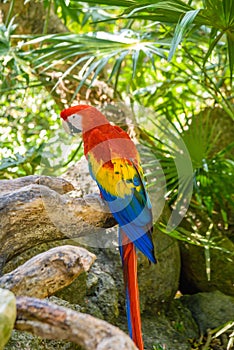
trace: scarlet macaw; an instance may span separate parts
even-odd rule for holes
[[[66,109],[61,112],[61,116],[65,130],[71,133],[76,133],[82,131],[82,135],[84,144],[84,153],[88,161],[91,176],[94,178],[99,188],[102,198],[108,203],[110,210],[119,225],[119,248],[122,261],[125,288],[126,290],[126,305],[129,333],[135,343],[140,350],[144,350],[141,327],[139,296],[137,277],[137,262],[136,247],[153,263],[157,263],[154,253],[154,247],[152,241],[152,217],[151,204],[145,186],[143,178],[143,172],[140,163],[140,158],[137,149],[127,133],[118,126],[112,126],[102,113],[92,106],[86,105],[78,105]]]

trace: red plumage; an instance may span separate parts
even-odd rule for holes
[[[109,124],[105,124],[96,128],[83,132],[84,150],[84,154],[87,156],[90,151],[94,154],[95,158],[99,161],[101,159],[105,162],[111,159],[110,149],[112,154],[118,154],[119,158],[131,159],[137,162],[137,158],[138,154],[134,144],[127,133],[117,126],[113,126]]]
[[[130,315],[131,321],[130,319],[132,330],[132,338],[135,343],[138,347],[139,350],[144,350],[141,327],[140,305],[139,302],[139,293],[137,277],[137,257],[136,250],[133,243],[129,239],[122,229],[119,234],[122,235],[122,240],[123,248],[122,252],[123,268],[123,272],[125,288],[128,292],[130,297],[129,299],[130,307]]]

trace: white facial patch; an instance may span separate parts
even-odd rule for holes
[[[69,116],[66,121],[63,122],[63,126],[66,132],[70,134],[73,134],[78,133],[82,131],[82,116],[79,114],[74,114],[70,116]]]
[[[74,128],[79,130],[82,131],[82,116],[79,114],[74,114],[70,116],[67,119],[68,122],[73,126],[74,126]]]

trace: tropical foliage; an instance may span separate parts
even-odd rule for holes
[[[80,1],[44,0],[45,16],[42,33],[21,33],[17,27],[17,18],[14,14],[15,1],[10,0],[8,12],[0,28],[0,60],[1,116],[0,127],[2,144],[0,154],[2,158],[0,169],[0,178],[20,176],[42,171],[46,161],[47,170],[55,174],[66,166],[70,160],[76,160],[81,153],[78,147],[72,147],[69,157],[56,164],[54,158],[61,157],[63,150],[55,141],[61,137],[60,125],[56,117],[61,107],[81,98],[83,91],[95,89],[98,81],[103,81],[113,89],[112,101],[126,101],[139,125],[139,139],[160,162],[166,181],[166,196],[170,206],[181,206],[180,196],[191,190],[191,179],[183,172],[183,182],[178,172],[179,152],[178,143],[186,145],[191,161],[193,191],[190,207],[204,212],[211,224],[219,211],[221,215],[217,219],[226,230],[233,207],[232,185],[233,169],[233,145],[231,133],[234,115],[232,95],[232,78],[234,59],[234,0],[173,1],[167,0],[150,0],[142,2],[133,0],[114,0]],[[196,232],[196,225],[192,221],[193,233],[179,227],[170,233],[178,238],[188,240],[192,243],[219,249],[219,244],[210,233],[205,236]],[[67,32],[48,33],[52,10],[67,27]],[[61,99],[58,91],[64,85],[70,93]],[[165,222],[159,222],[160,229],[166,230]],[[140,107],[146,111],[142,117],[139,112]],[[157,171],[153,178],[158,182]]]

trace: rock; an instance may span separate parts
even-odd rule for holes
[[[13,329],[16,318],[16,301],[15,297],[13,293],[5,289],[0,289],[0,349],[3,349],[5,345],[8,341],[11,335],[11,333]]]
[[[191,345],[190,340],[199,338],[199,329],[191,314],[190,310],[185,306],[182,303],[179,299],[175,299],[168,304],[162,304],[160,311],[154,314],[149,314],[146,311],[142,316],[142,326],[144,342],[144,349],[148,350],[156,349],[179,350],[191,350]],[[126,320],[122,318],[118,321],[118,326],[124,330],[124,327]],[[127,332],[126,326],[125,331]]]
[[[223,252],[225,251],[214,249],[210,249],[210,267],[211,265],[210,282],[208,279],[206,272],[206,265],[204,248],[189,244],[180,242],[181,258],[182,263],[180,285],[180,289],[183,294],[191,294],[199,292],[208,292],[216,290],[219,290],[225,294],[234,296],[234,260],[233,255]],[[219,245],[230,252],[234,252],[234,243],[228,237],[224,237],[220,241]]]
[[[70,303],[75,304],[79,304],[82,311],[104,320],[113,324],[116,320],[119,314],[118,305],[118,291],[116,286],[115,281],[112,276],[108,273],[104,272],[96,262],[88,274],[84,274],[75,280],[72,284],[56,294],[56,296],[65,300]]]
[[[20,177],[15,179],[7,180],[1,180],[0,183],[0,190],[1,194],[9,192],[10,193],[32,184],[42,185],[47,187],[55,191],[60,194],[63,194],[71,191],[75,189],[74,188],[68,181],[58,177],[33,175],[29,175],[29,176]]]
[[[79,346],[71,342],[58,341],[52,340],[45,340],[35,336],[29,333],[13,330],[12,335],[8,343],[5,347],[4,350],[82,350]]]
[[[87,292],[86,282],[87,284],[87,273],[82,273],[79,277],[74,280],[70,285],[55,293],[55,296],[69,302],[69,303],[78,305],[82,308],[85,301],[85,297]]]
[[[105,320],[111,323],[115,323],[116,320],[119,314],[118,303],[118,292],[114,278],[109,274],[102,271],[98,265],[97,266],[93,265],[92,274],[88,275],[87,283],[92,287],[88,292],[87,299],[87,305],[86,312],[93,314],[93,306],[98,306],[99,309]],[[97,281],[92,286],[89,279],[93,279],[94,277],[97,277]],[[95,289],[92,293],[92,288],[95,285]]]
[[[83,157],[77,163],[72,166],[63,174],[63,178],[67,181],[71,182],[73,185],[75,189],[74,194],[75,197],[78,197],[91,194],[99,193],[99,191],[98,187],[96,183],[91,177],[89,171],[88,164],[86,159],[85,156],[81,156]]]
[[[191,312],[195,320],[199,327],[201,334],[205,334],[208,329],[212,329],[218,327],[231,320],[234,320],[234,297],[225,295],[219,291],[215,291],[208,293],[199,293],[192,295],[188,296],[184,296],[180,299],[183,305],[187,307]]]
[[[147,313],[154,313],[161,309],[161,304],[170,302],[174,297],[178,288],[178,284],[180,272],[180,256],[178,242],[169,236],[158,231],[155,230],[153,240],[156,251],[156,255],[158,262],[156,265],[150,264],[146,258],[141,254],[139,254],[139,260],[138,275],[140,295],[141,305],[142,312],[147,310]]]

